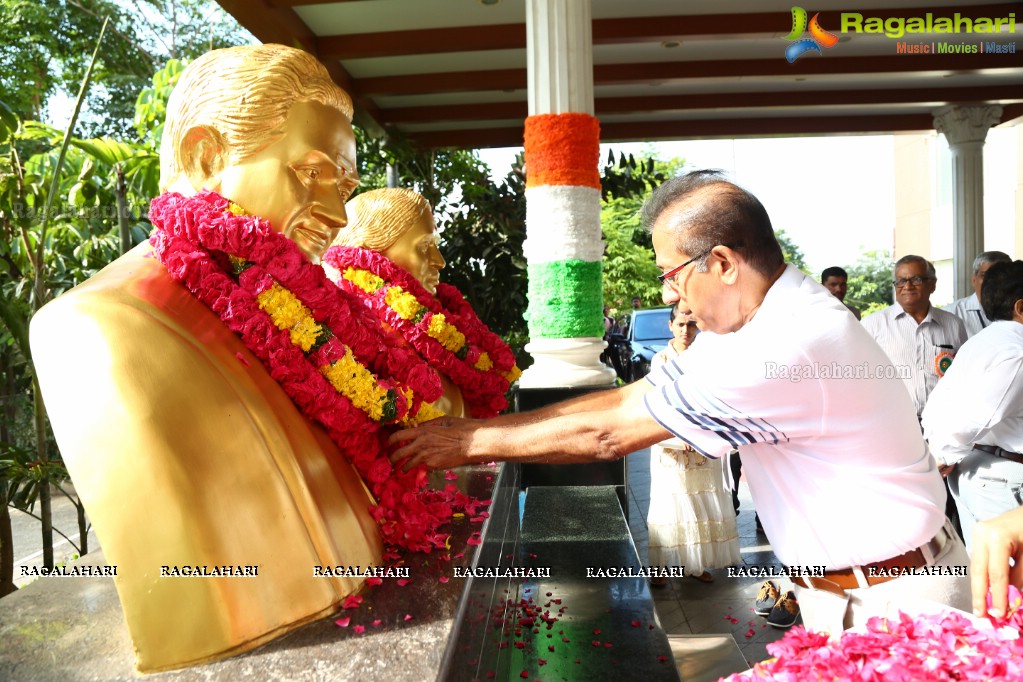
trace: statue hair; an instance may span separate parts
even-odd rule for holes
[[[161,142],[161,192],[173,184],[184,171],[180,155],[182,137],[193,127],[207,126],[219,132],[227,143],[231,162],[236,163],[258,153],[281,138],[287,118],[293,104],[300,101],[313,101],[335,109],[351,121],[354,112],[350,96],[335,84],[323,65],[307,52],[278,44],[267,44],[213,50],[196,59],[184,70],[168,101],[165,125]]]
[[[378,252],[382,252],[389,248],[424,215],[431,210],[429,203],[417,192],[402,188],[384,188],[361,193],[349,201],[345,207],[348,218],[348,225],[339,232],[333,245],[366,248]]]

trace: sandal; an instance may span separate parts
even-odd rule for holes
[[[698,575],[692,575],[691,577],[701,582],[706,583],[710,583],[714,582],[714,577],[709,572],[705,571]]]

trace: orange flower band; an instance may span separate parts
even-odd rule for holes
[[[550,185],[584,186],[600,190],[599,157],[599,122],[595,117],[581,113],[531,115],[526,119],[524,132],[527,187]]]

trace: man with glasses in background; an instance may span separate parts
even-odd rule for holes
[[[933,265],[921,256],[905,255],[896,262],[894,270],[895,304],[866,317],[861,323],[890,358],[893,365],[903,373],[904,383],[914,404],[919,419],[928,396],[951,363],[957,351],[968,338],[962,321],[954,315],[931,305],[930,298],[935,289],[937,279]]]
[[[393,461],[439,468],[497,460],[560,463],[615,460],[674,435],[705,456],[720,457],[739,448],[750,490],[775,554],[788,567],[824,566],[824,577],[794,577],[806,627],[834,632],[901,609],[919,613],[935,602],[966,609],[971,605],[963,542],[948,530],[942,511],[945,495],[941,478],[921,436],[912,403],[889,371],[890,361],[844,306],[822,286],[785,262],[767,213],[756,197],[712,171],[697,171],[665,182],[647,201],[643,210],[665,286],[664,299],[695,319],[702,334],[692,348],[638,382],[616,389],[593,393],[533,411],[477,421],[444,418],[393,434]],[[925,577],[903,573],[925,567],[936,573]],[[783,596],[791,613],[797,608],[792,593]],[[934,567],[964,567],[960,575]]]

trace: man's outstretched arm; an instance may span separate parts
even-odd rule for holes
[[[559,464],[614,460],[667,438],[671,435],[650,416],[644,405],[643,396],[650,387],[646,382],[637,382],[621,389],[591,395],[534,412],[480,421],[444,418],[393,434],[390,442],[402,444],[390,457],[396,463],[407,458],[406,467],[423,464],[432,469],[499,460],[506,461],[553,463]]]

